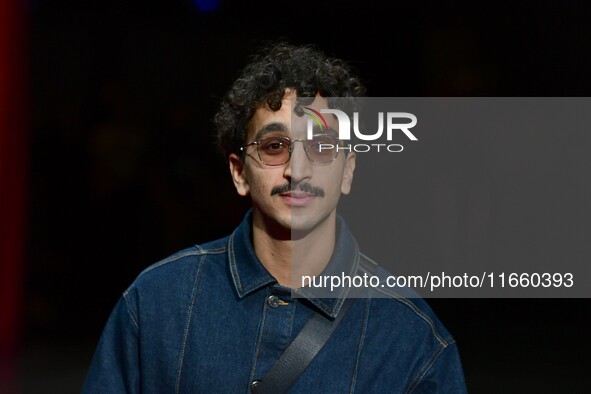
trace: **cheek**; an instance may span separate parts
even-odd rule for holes
[[[262,187],[258,187],[254,189],[252,195],[257,201],[262,201],[266,199],[271,194],[263,188]]]
[[[332,176],[326,178],[326,181],[319,184],[325,192],[325,199],[324,197],[325,202],[331,204],[340,197],[341,193],[341,178],[333,174]]]
[[[256,199],[259,200],[270,197],[271,191],[273,187],[279,184],[277,181],[274,182],[276,175],[273,170],[269,170],[265,169],[260,171],[255,170],[249,171],[248,177],[251,196]]]
[[[251,175],[249,184],[250,188],[251,195],[255,198],[259,198],[262,194],[263,188],[261,184],[259,179],[255,176]]]
[[[331,172],[327,175],[326,179],[327,189],[330,189],[334,193],[340,194],[340,192],[343,180],[343,164],[339,162],[337,166],[334,166],[337,168],[333,168]]]

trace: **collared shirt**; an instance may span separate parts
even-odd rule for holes
[[[99,343],[83,389],[83,393],[248,393],[252,385],[261,380],[313,315],[320,313],[328,319],[335,319],[344,303],[344,291],[340,297],[323,298],[301,291],[302,298],[294,298],[290,289],[279,285],[256,256],[252,244],[252,220],[250,212],[232,235],[216,241],[184,250],[147,268],[124,293],[110,316]],[[381,291],[380,297],[367,296],[356,299],[326,344],[291,388],[290,393],[466,393],[460,360],[455,342],[423,300],[404,298],[394,294],[384,299],[384,290],[379,288],[368,292]],[[338,219],[336,245],[327,270],[337,261],[349,260],[352,271],[367,258],[358,251],[355,241],[342,219]]]

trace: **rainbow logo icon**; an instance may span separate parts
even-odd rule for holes
[[[316,123],[317,123],[321,130],[321,131],[328,130],[328,125],[325,119],[322,114],[315,110],[309,107],[302,107],[304,111],[303,112],[312,118],[312,120]]]

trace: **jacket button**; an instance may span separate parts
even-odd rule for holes
[[[272,295],[267,298],[267,302],[270,307],[275,308],[279,306],[280,305],[280,301],[279,297],[275,296],[276,295]]]
[[[255,380],[251,382],[250,389],[252,393],[254,393],[256,389],[259,385],[261,381],[259,380]]]

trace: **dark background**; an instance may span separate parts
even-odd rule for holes
[[[588,11],[575,2],[490,2],[482,6],[400,2],[385,4],[358,1],[298,2],[154,0],[84,1],[36,0],[29,3],[30,139],[30,199],[27,250],[24,348],[22,366],[22,386],[25,392],[78,392],[104,324],[118,297],[142,269],[178,249],[226,235],[236,226],[249,203],[235,195],[225,161],[215,152],[212,121],[218,102],[256,47],[263,41],[282,37],[294,43],[314,43],[330,54],[350,61],[359,71],[372,96],[587,96],[591,91]],[[511,300],[430,300],[432,306],[459,343],[469,390],[474,393],[505,392],[582,392],[587,386],[590,353],[591,303],[587,300]]]

